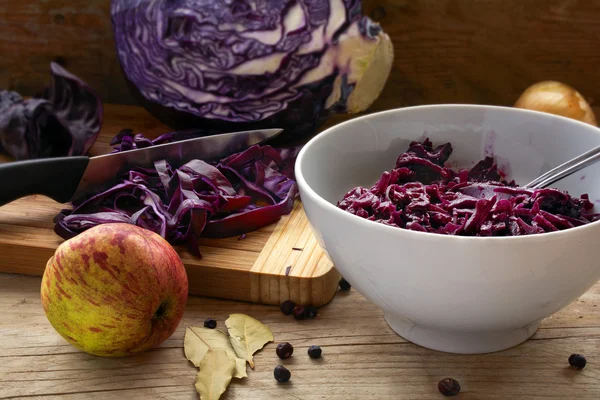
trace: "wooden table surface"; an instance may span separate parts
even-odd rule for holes
[[[262,321],[272,329],[276,339],[255,356],[256,368],[248,371],[248,379],[233,382],[222,399],[423,399],[444,398],[437,391],[437,381],[447,376],[453,377],[461,383],[463,390],[458,399],[533,399],[537,398],[574,399],[600,399],[600,301],[600,284],[560,312],[545,320],[533,338],[521,345],[505,351],[486,355],[453,355],[428,350],[407,342],[393,332],[385,322],[381,311],[353,290],[349,293],[339,292],[331,303],[320,310],[320,315],[314,320],[297,321],[280,313],[278,307],[203,298],[190,298],[182,324],[175,334],[160,347],[141,355],[118,359],[105,359],[87,355],[70,346],[56,333],[46,319],[39,298],[40,278],[0,274],[0,306],[4,313],[0,325],[0,399],[45,399],[197,399],[194,387],[196,370],[185,358],[182,346],[185,328],[190,325],[198,326],[208,317],[215,317],[221,326],[230,313],[246,313]],[[279,363],[275,353],[276,342],[288,341],[296,347],[292,358],[283,362],[292,372],[291,384],[281,386],[273,379],[273,368]],[[571,353],[582,353],[588,358],[588,367],[579,371],[569,368],[567,360]],[[322,360],[315,362],[305,354],[311,344],[319,344],[323,350]]]
[[[56,333],[47,320],[40,302],[40,278],[0,274],[0,399],[198,399],[194,386],[196,370],[183,355],[183,336],[187,326],[200,326],[207,317],[216,318],[221,326],[230,313],[246,313],[266,323],[273,331],[276,339],[255,356],[256,369],[248,371],[248,378],[232,382],[222,400],[245,399],[443,399],[437,390],[437,381],[448,376],[459,380],[463,389],[458,399],[529,399],[546,398],[600,399],[600,306],[600,282],[580,298],[558,313],[543,321],[537,333],[524,344],[502,352],[484,355],[452,355],[429,350],[411,344],[394,333],[385,322],[381,310],[353,290],[349,293],[339,292],[331,303],[321,309],[315,320],[297,321],[280,313],[278,307],[195,297],[189,299],[184,319],[176,333],[158,348],[141,355],[118,359],[97,358],[74,349]],[[106,113],[110,118],[106,129],[125,128],[132,113],[145,115],[143,126],[131,127],[154,136],[164,132],[164,128],[141,109],[107,106]],[[273,379],[273,368],[279,363],[275,353],[276,344],[288,340],[296,349],[293,358],[284,362],[292,372],[291,384],[280,385]],[[573,352],[587,356],[588,366],[580,371],[570,369],[567,359]],[[323,347],[323,357],[319,362],[309,359],[305,351],[312,343]]]

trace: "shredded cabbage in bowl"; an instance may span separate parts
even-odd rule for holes
[[[492,157],[487,157],[472,168],[457,171],[445,166],[452,152],[451,143],[445,143],[435,148],[428,138],[422,142],[412,142],[407,151],[398,157],[395,167],[390,171],[385,171],[377,182],[370,188],[356,187],[349,191],[337,205],[341,209],[363,218],[384,224],[405,229],[449,235],[472,236],[514,236],[536,234],[567,229],[587,224],[600,219],[600,214],[592,213],[593,205],[585,193],[580,198],[572,197],[566,192],[551,188],[532,190],[518,187],[514,181],[506,182]]]

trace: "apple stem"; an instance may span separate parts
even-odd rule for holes
[[[153,319],[161,319],[164,315],[167,309],[167,303],[166,301],[161,303],[154,314]]]

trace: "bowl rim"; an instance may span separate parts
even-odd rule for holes
[[[348,219],[366,229],[374,229],[405,237],[418,235],[413,237],[434,240],[449,240],[464,243],[469,242],[506,241],[517,241],[529,243],[551,239],[559,239],[566,235],[573,235],[569,232],[584,234],[588,231],[593,229],[600,224],[600,220],[583,225],[563,230],[538,234],[515,236],[467,236],[447,235],[431,232],[422,232],[390,226],[363,218],[342,210],[319,195],[306,181],[302,172],[302,166],[307,153],[321,140],[346,126],[351,125],[357,122],[376,119],[384,115],[421,110],[462,108],[492,110],[500,110],[520,114],[528,114],[533,115],[537,118],[544,118],[550,120],[560,120],[575,127],[591,130],[600,137],[600,128],[577,120],[549,113],[532,110],[503,106],[452,103],[442,104],[425,105],[402,107],[371,113],[336,124],[319,133],[307,142],[299,152],[294,169],[295,176],[299,187],[317,203],[320,207],[337,216]]]

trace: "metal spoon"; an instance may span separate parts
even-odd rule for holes
[[[578,171],[599,161],[600,159],[600,146],[595,148],[572,159],[554,168],[523,186],[521,188],[533,190],[547,187],[556,182]],[[489,199],[496,195],[498,199],[507,198],[511,198],[510,194],[500,192],[496,192],[497,186],[491,185],[484,183],[475,183],[459,189],[461,193],[477,198],[485,199]]]
[[[524,188],[535,189],[544,188],[582,169],[595,163],[600,160],[600,146],[593,149],[562,164],[540,176],[523,186]]]

